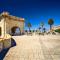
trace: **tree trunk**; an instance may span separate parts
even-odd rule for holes
[[[30,31],[30,26],[29,28],[29,33]]]
[[[52,25],[50,25],[50,31],[52,29]]]
[[[42,27],[42,34],[43,32],[43,25]]]

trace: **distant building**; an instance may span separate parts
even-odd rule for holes
[[[15,16],[10,15],[8,12],[4,12],[0,14],[0,36],[2,36],[2,37],[6,34],[11,34],[12,35],[17,34],[22,34],[24,31],[24,18],[19,18]],[[20,33],[18,33],[18,32],[19,32]]]
[[[60,29],[60,26],[55,26],[51,28],[54,30],[59,29]]]

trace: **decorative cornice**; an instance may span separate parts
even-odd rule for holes
[[[19,21],[24,22],[24,18],[20,18],[15,16],[10,15],[8,12],[4,12],[2,13],[1,13],[0,17],[8,18],[12,20],[16,20]]]

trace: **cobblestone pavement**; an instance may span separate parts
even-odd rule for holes
[[[13,36],[13,37],[16,42],[16,46],[15,46],[11,48],[10,49],[8,53],[6,55],[4,59],[5,60],[60,60],[60,36],[50,35],[47,36],[47,35],[43,36]]]

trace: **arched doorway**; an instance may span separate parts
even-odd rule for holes
[[[11,30],[12,35],[20,35],[21,33],[20,28],[18,27],[13,27]]]

